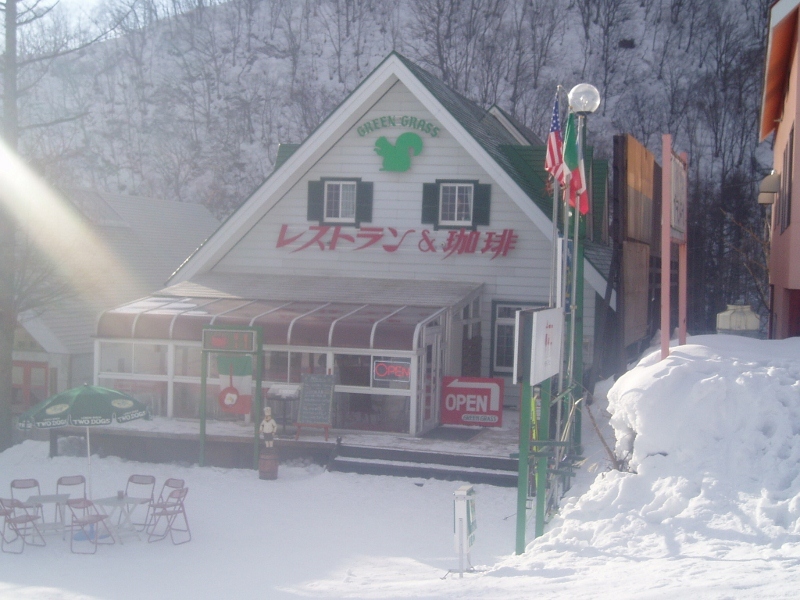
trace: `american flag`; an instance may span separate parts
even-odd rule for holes
[[[559,118],[559,108],[558,95],[556,94],[553,110],[550,131],[547,142],[547,150],[545,162],[545,168],[563,187],[566,183],[566,169],[563,163],[561,130]]]

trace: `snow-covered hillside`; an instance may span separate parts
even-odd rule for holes
[[[484,108],[496,104],[545,137],[557,84],[567,90],[582,80],[597,85],[603,98],[599,111],[590,118],[587,138],[598,157],[612,159],[613,134],[630,133],[659,156],[662,132],[672,134],[676,148],[690,155],[688,219],[692,238],[689,248],[689,326],[696,332],[713,330],[714,316],[729,302],[749,302],[762,314],[766,309],[763,247],[754,233],[763,231],[764,210],[754,201],[758,181],[770,170],[770,145],[758,143],[757,130],[768,0],[707,0],[701,3],[666,0],[531,0],[358,0],[103,0],[93,14],[116,27],[111,38],[54,61],[31,60],[46,27],[20,26],[20,150],[54,185],[65,187],[94,187],[106,191],[204,203],[222,217],[244,202],[273,170],[279,144],[301,142],[392,51],[399,51]]]
[[[486,108],[496,103],[544,137],[557,84],[569,88],[583,80],[596,84],[604,98],[599,113],[593,117],[588,137],[602,155],[611,157],[611,135],[627,131],[660,154],[660,133],[672,133],[679,148],[688,152],[698,173],[727,177],[747,164],[757,147],[752,115],[758,110],[762,49],[765,32],[765,0],[713,0],[687,3],[664,0],[550,1],[476,0],[466,5],[459,0],[229,0],[106,0],[94,8],[96,17],[118,25],[113,38],[57,61],[41,83],[37,69],[21,68],[20,86],[34,85],[21,100],[21,126],[67,119],[56,127],[23,128],[22,149],[54,181],[72,186],[92,184],[113,191],[205,202],[224,215],[240,204],[271,170],[279,143],[300,141],[393,50],[399,51]],[[42,33],[22,27],[22,41]]]

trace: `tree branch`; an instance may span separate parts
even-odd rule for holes
[[[46,122],[29,124],[30,125],[19,126],[19,132],[26,131],[53,126],[78,120],[91,114],[87,111],[71,116]]]

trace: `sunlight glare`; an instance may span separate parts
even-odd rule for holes
[[[98,309],[104,309],[117,300],[108,283],[109,279],[128,285],[134,284],[134,278],[124,264],[93,231],[88,221],[70,203],[65,200],[0,140],[0,201],[10,215],[19,231],[25,234],[64,279],[75,294]],[[18,270],[25,265],[17,265]]]

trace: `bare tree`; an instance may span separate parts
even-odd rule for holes
[[[0,6],[4,14],[5,49],[3,65],[3,108],[2,131],[4,141],[9,150],[14,153],[18,150],[20,132],[29,126],[43,127],[72,119],[75,115],[66,115],[39,122],[20,123],[19,103],[41,80],[55,60],[74,53],[103,37],[108,31],[103,31],[93,36],[74,35],[54,2],[49,4],[38,0],[29,1],[5,0]],[[13,397],[12,379],[14,334],[20,307],[40,301],[52,301],[59,285],[53,282],[50,271],[39,269],[40,275],[33,274],[39,261],[26,259],[32,256],[29,243],[20,237],[25,235],[8,207],[14,199],[7,196],[0,198],[0,451],[13,444],[13,430],[11,406]]]

